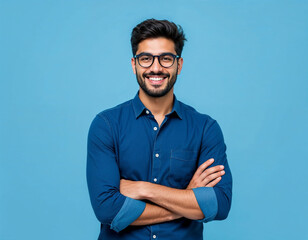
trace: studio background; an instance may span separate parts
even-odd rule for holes
[[[228,220],[205,223],[204,237],[208,240],[308,239],[307,223],[308,203],[307,179],[308,65],[308,2],[296,0],[233,0],[165,1],[161,0],[101,1],[9,1],[1,0],[0,5],[0,168],[0,240],[30,239],[35,240],[73,239],[77,240],[98,239],[99,225],[90,204],[85,176],[87,135],[90,123],[97,113],[134,97],[138,89],[137,82],[130,65],[131,52],[130,35],[133,26],[148,18],[168,19],[182,26],[188,40],[183,49],[184,66],[175,86],[175,93],[178,99],[194,107],[200,112],[208,114],[218,121],[223,131],[227,147],[228,160],[233,176],[233,201]]]

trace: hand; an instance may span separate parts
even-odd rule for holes
[[[220,165],[214,167],[208,168],[214,161],[214,159],[209,159],[201,165],[199,167],[196,171],[189,184],[186,189],[190,189],[200,187],[213,187],[221,180],[221,176],[225,174],[225,170],[223,172],[224,166]]]
[[[143,187],[142,186],[143,182],[141,181],[134,181],[123,179],[121,179],[120,182],[120,193],[128,197],[138,200],[142,199],[142,195],[141,195]]]

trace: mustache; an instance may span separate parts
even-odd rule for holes
[[[143,77],[147,77],[152,75],[153,77],[153,75],[160,76],[169,77],[170,75],[171,74],[167,74],[162,72],[155,72],[157,73],[153,72],[149,72],[151,73],[143,73]]]

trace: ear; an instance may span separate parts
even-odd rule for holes
[[[178,59],[178,64],[177,62],[178,66],[178,73],[177,74],[179,75],[182,69],[183,63],[183,58],[182,57]]]
[[[134,74],[136,74],[136,63],[135,58],[131,58],[131,63]]]

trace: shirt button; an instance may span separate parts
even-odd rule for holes
[[[156,235],[153,235],[154,240],[156,237]]]
[[[155,181],[153,182],[157,182],[157,178],[152,179]]]
[[[156,152],[155,157],[157,157],[158,159],[159,155],[158,152],[157,154]]]
[[[152,128],[154,129],[155,132],[157,129],[157,127]]]
[[[146,110],[146,114],[149,114],[149,112],[150,111]]]

